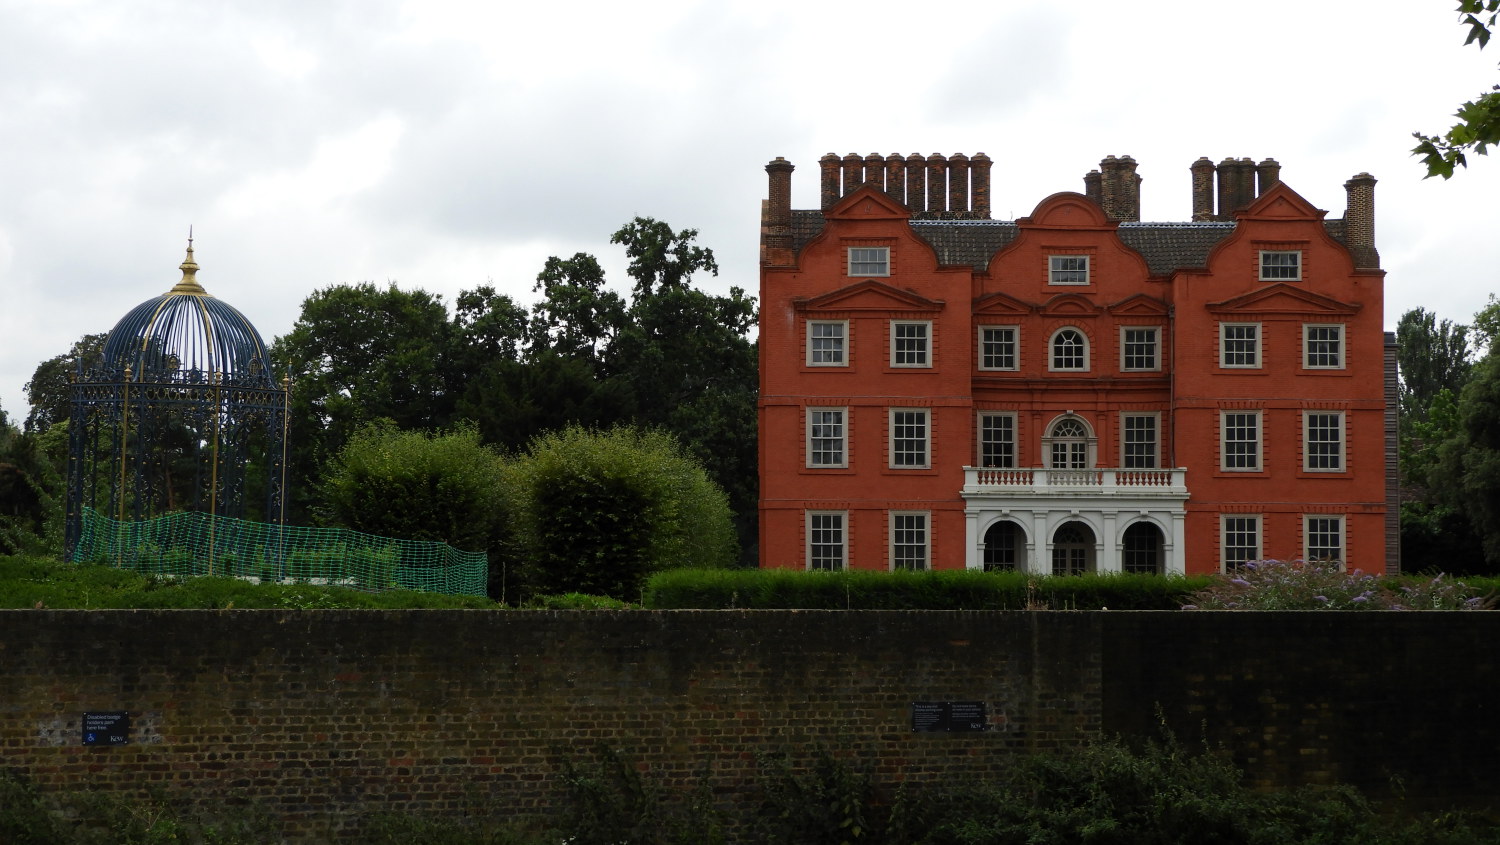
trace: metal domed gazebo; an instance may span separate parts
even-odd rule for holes
[[[199,284],[190,236],[181,279],[169,292],[140,304],[123,317],[108,334],[100,359],[78,362],[71,397],[65,550],[72,560],[79,540],[86,508],[117,521],[139,521],[173,511],[198,511],[214,516],[243,517],[263,486],[264,511],[254,514],[266,522],[283,523],[287,387],[274,379],[264,342],[254,326],[236,309],[211,295]]]

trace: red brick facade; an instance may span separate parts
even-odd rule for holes
[[[1373,243],[1373,179],[1364,173],[1347,182],[1350,213],[1332,221],[1283,183],[1275,161],[1194,162],[1190,222],[1139,223],[1140,181],[1133,158],[1111,156],[1085,178],[1086,194],[1056,193],[1019,221],[990,220],[990,159],[985,156],[828,156],[821,163],[822,210],[790,209],[791,164],[779,158],[767,166],[772,190],[763,212],[760,350],[761,566],[796,568],[1014,568],[1030,571],[1206,572],[1249,558],[1331,556],[1370,572],[1397,568],[1389,537],[1386,364],[1381,271]]]

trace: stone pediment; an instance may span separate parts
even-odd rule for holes
[[[797,311],[940,311],[944,305],[944,301],[928,299],[908,290],[899,289],[879,281],[866,280],[814,297],[794,299],[793,304]]]
[[[1107,310],[1112,314],[1119,316],[1163,316],[1169,313],[1169,309],[1166,303],[1159,299],[1145,294],[1135,294],[1109,306]]]
[[[1345,315],[1357,313],[1362,307],[1362,303],[1347,303],[1301,288],[1289,283],[1275,283],[1258,290],[1216,303],[1210,303],[1207,307],[1211,313],[1250,313],[1316,315],[1340,314]]]
[[[1007,294],[997,292],[985,295],[974,301],[973,312],[976,316],[993,317],[1020,317],[1028,314],[1035,310],[1033,306]]]
[[[825,211],[825,218],[829,220],[844,220],[909,219],[911,214],[906,208],[874,185],[867,183],[843,198]]]
[[[1054,296],[1041,306],[1040,310],[1042,314],[1049,316],[1072,316],[1079,315],[1092,316],[1101,313],[1103,309],[1087,297],[1077,294],[1068,293]]]

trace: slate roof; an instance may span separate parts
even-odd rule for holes
[[[1122,222],[1117,230],[1121,241],[1144,257],[1153,275],[1166,276],[1176,269],[1205,267],[1211,249],[1235,229],[1234,222],[1211,221],[1207,222]],[[969,265],[980,271],[985,270],[994,254],[1014,240],[1019,230],[1013,221],[987,220],[911,220],[912,230],[933,246],[942,265]],[[799,251],[825,228],[823,213],[817,210],[792,210],[793,248]],[[1345,227],[1342,218],[1324,222],[1329,234],[1341,243],[1345,242]],[[1355,255],[1357,266],[1378,267],[1378,255]]]

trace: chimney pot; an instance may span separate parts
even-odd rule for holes
[[[905,169],[905,159],[901,154],[893,153],[885,157],[885,184],[887,194],[896,201],[905,204],[906,200]]]
[[[927,210],[926,195],[926,157],[920,153],[913,153],[906,157],[906,192],[908,208],[915,214]]]
[[[1211,160],[1206,157],[1200,157],[1190,167],[1192,175],[1192,221],[1208,221],[1214,219],[1214,197],[1215,167]]]

